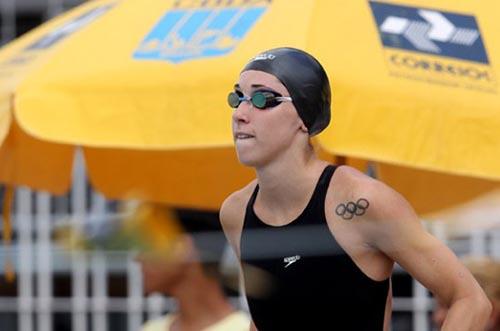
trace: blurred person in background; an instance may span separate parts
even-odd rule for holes
[[[445,303],[449,309],[442,329],[448,331],[483,331],[492,306],[478,284],[449,248],[426,231],[412,208],[402,196],[386,185],[348,166],[337,167],[319,159],[311,144],[311,138],[326,128],[330,121],[331,92],[327,74],[319,62],[308,53],[294,48],[283,47],[260,53],[245,65],[227,100],[233,109],[232,124],[235,147],[240,162],[255,169],[257,179],[228,197],[221,207],[220,219],[227,237],[241,262],[247,300],[253,323],[251,329],[260,331],[301,330],[388,331],[392,308],[390,279],[395,261]],[[255,270],[267,275],[271,286],[257,295],[249,290],[260,277],[255,277]]]
[[[248,330],[250,322],[247,314],[234,308],[229,301],[220,282],[223,276],[220,272],[219,263],[226,242],[217,219],[205,213],[184,210],[176,212],[175,218],[180,221],[181,232],[176,236],[170,237],[173,244],[161,251],[145,251],[140,253],[135,260],[140,263],[143,275],[145,294],[158,293],[172,297],[177,301],[178,311],[169,313],[160,318],[147,321],[141,331],[237,331]],[[156,205],[154,213],[167,212]],[[169,232],[179,232],[171,227]],[[161,240],[161,236],[156,239]]]
[[[493,308],[486,327],[483,331],[500,331],[500,263],[489,257],[467,257],[462,260],[465,266],[467,267],[483,289],[491,302]],[[447,312],[446,306],[439,300],[437,300],[437,304],[433,313],[433,321],[437,327],[441,328],[444,322]]]

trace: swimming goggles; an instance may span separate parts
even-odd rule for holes
[[[269,91],[258,91],[254,92],[251,96],[245,96],[239,91],[234,91],[229,93],[227,100],[230,107],[235,109],[244,101],[248,101],[255,107],[262,110],[269,108],[275,107],[281,103],[286,101],[291,102],[293,98],[289,97],[285,97],[275,92]]]

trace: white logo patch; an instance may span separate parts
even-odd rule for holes
[[[283,261],[283,262],[287,264],[283,267],[285,268],[289,267],[292,264],[298,261],[301,257],[298,255],[294,255],[296,256],[285,257]]]
[[[263,53],[258,55],[251,61],[267,60],[271,60],[275,59],[276,56],[270,53]]]

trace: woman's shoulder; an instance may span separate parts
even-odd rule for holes
[[[239,190],[234,192],[227,197],[223,203],[221,207],[221,211],[228,209],[240,208],[246,205],[252,194],[257,184],[257,180],[255,179],[248,184],[244,187]]]
[[[337,166],[333,177],[332,178],[332,182],[343,186],[350,187],[356,187],[374,184],[378,181],[361,171],[353,167],[346,165]]]
[[[240,190],[234,192],[226,198],[222,205],[220,209],[220,220],[223,225],[230,227],[239,223],[243,219],[246,207],[247,204],[257,184],[257,180],[254,180],[248,184]]]

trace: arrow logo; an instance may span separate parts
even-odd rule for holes
[[[394,34],[403,36],[417,49],[422,51],[440,54],[442,49],[433,41],[445,43],[450,43],[465,46],[471,46],[479,37],[479,32],[477,29],[461,28],[457,27],[445,17],[442,13],[435,11],[422,9],[417,11],[418,15],[426,21],[411,20],[407,18],[394,16],[388,16],[380,26],[380,31],[386,33]]]

